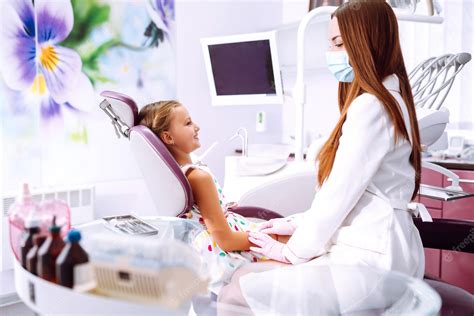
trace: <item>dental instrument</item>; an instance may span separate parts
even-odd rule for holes
[[[415,103],[417,107],[439,110],[446,98],[452,86],[456,76],[471,59],[471,54],[464,52],[456,54],[447,54],[437,57],[431,57],[422,62],[409,74]],[[444,94],[436,104],[438,97],[444,90]]]
[[[429,146],[439,139],[443,133],[449,120],[449,111],[442,106],[452,86],[456,76],[471,59],[471,54],[464,52],[457,54],[447,54],[437,57],[431,57],[419,63],[409,75],[416,108],[422,146]]]
[[[229,142],[238,137],[240,137],[240,138],[242,142],[242,156],[244,157],[248,157],[248,133],[245,127],[240,127],[234,135],[227,140]]]
[[[443,105],[457,75],[471,59],[471,54],[464,52],[456,54],[446,54],[436,57],[431,57],[418,64],[409,74],[409,79],[411,83],[417,115],[421,140],[421,144],[426,147],[431,145],[441,137],[449,121],[449,112]],[[447,190],[446,194],[442,195],[442,199],[446,201],[454,199],[452,192],[447,192],[450,190],[457,192],[463,191],[459,184],[460,180],[456,174],[449,170],[440,166],[426,161],[422,161],[422,167],[438,172],[452,179],[452,184],[444,188],[434,188],[424,185],[420,186],[420,195],[436,199],[441,199],[438,191]],[[470,195],[460,195],[455,198],[467,197]]]

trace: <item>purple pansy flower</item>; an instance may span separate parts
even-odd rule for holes
[[[79,109],[90,104],[83,104],[84,95],[93,95],[92,86],[88,78],[81,72],[82,62],[79,56],[74,50],[57,45],[69,35],[73,26],[73,13],[70,1],[35,0],[33,5],[32,0],[12,0],[7,3],[3,3],[1,7],[3,17],[0,26],[0,39],[2,43],[2,49],[0,53],[1,71],[6,85],[11,89],[33,94],[41,100],[41,113],[43,118],[50,118],[60,115],[61,105],[73,109]]]
[[[175,8],[174,4],[175,0],[153,0],[152,3],[152,9],[154,10],[149,10],[150,17],[157,27],[162,30],[169,41],[172,42],[171,34],[173,34],[174,28],[175,12]]]
[[[170,24],[170,20],[174,20],[174,0],[156,0],[154,3],[155,10],[160,14],[161,19],[168,28]]]

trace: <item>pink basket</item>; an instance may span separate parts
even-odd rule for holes
[[[47,234],[48,230],[52,223],[53,216],[56,216],[56,224],[61,227],[61,236],[64,237],[70,229],[70,208],[64,201],[58,200],[45,200],[39,205],[32,201],[25,203],[21,203],[17,202],[13,204],[9,210],[9,226],[10,246],[17,260],[20,261],[21,256],[20,245],[22,236],[25,231],[25,222],[28,217],[32,215],[40,220],[40,234]]]

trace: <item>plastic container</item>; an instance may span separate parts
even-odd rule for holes
[[[170,308],[177,308],[190,299],[193,295],[206,292],[209,278],[207,269],[198,253],[190,246],[179,240],[158,240],[152,237],[145,237],[127,236],[109,233],[105,234],[96,234],[83,243],[89,254],[95,278],[96,285],[94,292],[102,295],[149,304],[157,303]]]
[[[40,223],[38,219],[33,216],[26,220],[25,225],[25,232],[22,237],[20,245],[21,259],[21,263],[24,268],[26,268],[27,259],[27,255],[30,250],[34,246],[33,241],[34,236],[38,233],[39,233],[40,228],[39,230]]]
[[[49,229],[52,225],[52,220],[55,216],[56,225],[61,227],[60,234],[63,238],[66,236],[71,227],[70,224],[70,209],[67,203],[61,200],[55,199],[50,199],[42,201],[40,204],[41,214],[40,220],[41,222],[41,232],[47,234],[48,234]]]
[[[56,274],[56,265],[55,265],[57,258],[64,247],[65,244],[60,235],[61,227],[56,225],[55,218],[54,216],[52,225],[50,228],[50,235],[43,244],[40,248],[38,252],[38,263],[37,268],[38,276],[50,282],[57,283]]]
[[[44,242],[46,240],[47,236],[38,234],[34,236],[33,241],[33,246],[28,253],[26,259],[26,269],[30,272],[35,275],[37,275],[37,257],[39,249]]]
[[[25,231],[25,223],[28,218],[35,217],[39,219],[40,213],[40,208],[38,204],[34,202],[30,193],[29,186],[25,183],[22,187],[21,193],[9,210],[9,226],[10,242],[11,248],[17,260],[21,263],[21,245],[22,237]]]
[[[56,264],[56,278],[59,284],[73,289],[74,283],[74,271],[75,267],[89,262],[88,255],[85,251],[80,245],[79,242],[81,239],[81,235],[79,231],[75,230],[70,230],[67,236],[67,243],[61,252],[57,259]]]
[[[66,202],[57,199],[45,200],[39,204],[34,201],[31,195],[28,184],[24,182],[21,192],[13,205],[9,208],[9,224],[10,244],[13,252],[16,258],[19,262],[22,262],[21,249],[20,249],[23,236],[26,229],[25,224],[28,219],[33,217],[39,220],[40,233],[45,235],[49,234],[49,228],[52,224],[52,218],[56,217],[56,224],[61,227],[60,235],[64,237],[70,229],[70,209]]]

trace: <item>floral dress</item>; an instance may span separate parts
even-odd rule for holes
[[[201,255],[206,263],[208,264],[211,271],[211,282],[224,281],[228,280],[239,266],[245,263],[267,260],[263,255],[250,251],[237,251],[227,252],[222,250],[213,239],[210,233],[206,230],[206,226],[203,217],[195,204],[194,208],[179,216],[197,222],[205,229],[195,237],[193,242],[193,246]],[[229,205],[226,201],[223,191],[215,177],[207,166],[199,163],[180,166],[184,174],[191,168],[199,169],[209,173],[212,177],[218,193],[219,202],[225,217],[229,226],[232,231],[239,232],[257,231],[257,225],[244,217],[229,210]]]

